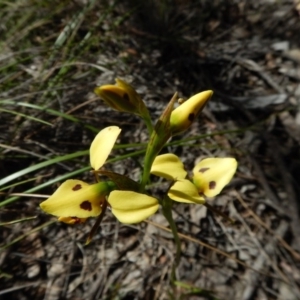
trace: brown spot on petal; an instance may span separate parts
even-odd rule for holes
[[[124,93],[123,98],[125,101],[129,102],[130,99],[128,94],[126,93]]]
[[[83,201],[80,205],[80,207],[81,209],[91,211],[92,209],[92,203],[91,205],[90,201],[86,200],[87,201]]]
[[[82,188],[81,184],[77,184],[71,189],[74,191],[80,190]]]
[[[202,168],[198,170],[200,171],[198,172],[203,173],[210,169],[211,168]]]
[[[216,182],[214,181],[210,181],[209,184],[209,189],[214,189],[216,186]]]
[[[191,122],[193,122],[195,118],[195,114],[194,113],[190,113],[188,117],[188,120]]]

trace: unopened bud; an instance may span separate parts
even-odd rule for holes
[[[135,90],[128,84],[120,79],[116,79],[116,85],[105,85],[95,88],[94,92],[103,100],[106,104],[114,109],[119,111],[132,113],[140,115],[140,108],[142,104],[142,100]]]
[[[170,128],[173,135],[180,133],[186,130],[190,127],[192,123],[198,116],[204,107],[207,102],[211,97],[213,93],[211,90],[209,90],[197,94],[193,96],[180,105],[171,113],[170,122]]]

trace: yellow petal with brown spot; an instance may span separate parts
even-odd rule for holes
[[[85,218],[98,216],[101,212],[101,205],[105,199],[105,195],[109,193],[109,186],[104,182],[99,183],[91,185],[79,180],[66,180],[54,193],[54,194],[40,204],[41,209],[50,214],[54,215],[58,217],[67,218],[71,217],[80,219]]]
[[[196,165],[193,170],[193,183],[197,186],[198,192],[203,194],[208,197],[213,197],[219,194],[224,187],[229,183],[236,171],[237,167],[237,163],[236,159],[232,158],[208,158],[204,159],[197,164]]]

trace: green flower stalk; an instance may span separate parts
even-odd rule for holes
[[[167,106],[160,116],[150,137],[147,148],[144,161],[144,166],[140,191],[143,192],[146,185],[149,179],[151,167],[153,162],[170,137],[171,137],[170,122],[170,117],[173,110],[174,103],[177,99],[177,93],[175,93]]]

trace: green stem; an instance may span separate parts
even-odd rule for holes
[[[162,204],[162,211],[170,226],[176,246],[176,252],[175,259],[172,266],[171,277],[171,283],[175,285],[176,279],[176,269],[178,266],[180,262],[181,254],[181,241],[179,237],[177,227],[174,221],[172,213],[172,200],[168,197],[167,196],[163,199]]]
[[[177,98],[177,93],[175,93],[171,100],[162,113],[154,128],[153,128],[151,124],[151,129],[149,129],[149,133],[152,132],[148,143],[144,161],[144,168],[141,183],[140,192],[144,192],[147,183],[149,178],[152,165],[153,162],[161,150],[166,144],[168,140],[171,136],[170,123],[170,117],[173,110],[173,106]],[[147,119],[148,121],[148,125],[150,128],[150,116],[148,116],[148,113],[145,113],[143,117],[147,125]]]
[[[147,162],[145,162],[143,170],[142,179],[140,185],[140,191],[142,194],[145,190],[145,187],[148,181],[150,174],[150,170],[151,170],[146,163]]]
[[[142,194],[145,190],[145,187],[149,179],[151,167],[153,161],[149,162],[149,159],[146,154],[144,160],[144,165],[141,183],[140,184],[140,191]],[[142,117],[146,125],[148,131],[149,137],[151,137],[154,129],[151,118],[148,112],[148,110],[143,117],[142,115]]]
[[[149,135],[150,137],[153,131],[153,126],[152,121],[150,115],[146,115],[148,116],[144,116],[143,119],[146,125]]]

